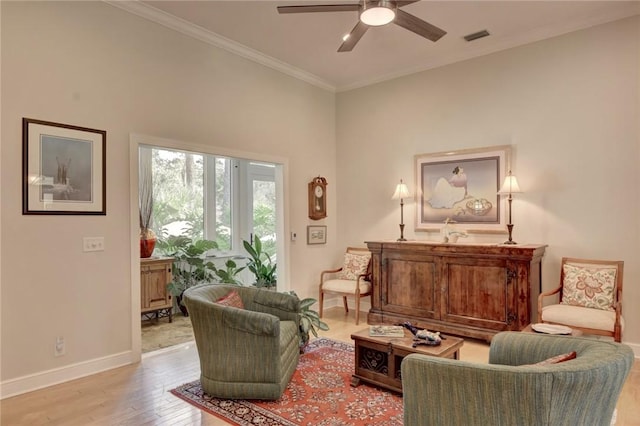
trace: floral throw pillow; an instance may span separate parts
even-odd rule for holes
[[[592,267],[577,265],[566,264],[563,266],[564,276],[564,281],[562,293],[562,304],[605,310],[613,310],[613,306],[616,277],[617,268],[597,267]]]
[[[241,298],[239,294],[235,289],[228,293],[228,294],[217,300],[215,303],[226,306],[235,307],[235,308],[244,309],[244,305]]]
[[[367,269],[371,256],[370,254],[364,254],[362,255],[349,253],[345,253],[345,255],[343,267],[338,276],[339,279],[350,280],[357,280],[358,276],[366,273]]]

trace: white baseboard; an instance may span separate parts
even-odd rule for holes
[[[131,351],[126,351],[121,353],[58,368],[21,377],[4,381],[0,385],[0,399],[3,399],[29,392],[98,373],[104,371],[131,364],[136,361]]]
[[[633,350],[635,357],[640,359],[640,344],[636,343],[624,342],[625,341],[621,342],[629,346]]]

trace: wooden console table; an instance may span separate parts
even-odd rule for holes
[[[434,331],[488,340],[497,332],[509,330],[519,331],[535,320],[534,316],[537,311],[537,301],[541,288],[541,260],[547,245],[452,244],[418,241],[395,242],[371,241],[366,243],[372,254],[372,281],[373,291],[368,319],[369,324],[393,324],[409,321],[415,325]]]
[[[163,258],[144,258],[140,259],[140,269],[141,307],[141,314],[148,317],[148,314],[155,314],[155,319],[162,317],[168,317],[170,322],[172,322],[172,314],[173,304],[171,295],[166,287],[172,279],[171,271],[174,258],[168,257]]]
[[[405,330],[405,337],[370,337],[368,328],[350,335],[355,345],[355,373],[352,377],[351,386],[355,387],[359,385],[361,380],[379,386],[402,393],[401,370],[401,362],[407,355],[415,353],[446,358],[459,359],[459,352],[464,343],[463,339],[446,335],[439,346],[425,346],[421,345],[413,348],[413,337],[409,331]]]

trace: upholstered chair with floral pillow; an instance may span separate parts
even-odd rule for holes
[[[342,296],[345,312],[348,313],[348,306],[347,297],[353,297],[355,300],[355,320],[356,326],[359,322],[360,306],[360,299],[371,294],[372,290],[371,281],[371,254],[367,248],[360,248],[348,247],[344,256],[343,265],[339,268],[322,271],[320,276],[319,293],[319,313],[322,318],[322,314],[325,294],[335,294]]]
[[[213,284],[193,287],[185,291],[184,297],[193,328],[200,362],[202,388],[210,396],[228,399],[258,399],[275,400],[281,396],[295,371],[299,358],[299,324],[300,300],[295,296],[259,288]]]
[[[604,335],[613,337],[616,342],[621,342],[624,325],[622,309],[623,261],[608,261],[567,258],[563,258],[561,264],[560,285],[556,288],[539,296],[538,305],[538,321],[542,323],[560,324],[582,331],[586,334]],[[555,303],[543,306],[545,299],[551,296],[555,297]]]

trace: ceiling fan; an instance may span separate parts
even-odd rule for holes
[[[423,37],[435,42],[445,35],[445,31],[419,18],[400,9],[400,7],[419,1],[363,0],[356,4],[314,5],[278,6],[277,9],[280,14],[293,13],[334,12],[342,12],[357,11],[359,15],[359,21],[349,34],[343,37],[344,41],[337,52],[351,51],[366,32],[370,26],[381,26],[392,22]]]

